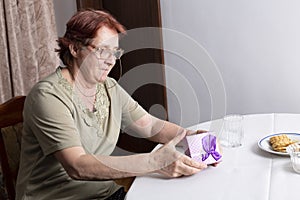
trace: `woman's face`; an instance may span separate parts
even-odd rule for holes
[[[77,78],[79,78],[79,81],[84,81],[88,85],[93,85],[99,82],[104,82],[106,79],[113,66],[115,65],[116,59],[112,53],[116,49],[118,48],[118,33],[114,30],[108,28],[108,27],[104,26],[97,30],[96,36],[89,46],[83,48],[80,52],[80,54],[77,59],[79,67],[79,72]]]

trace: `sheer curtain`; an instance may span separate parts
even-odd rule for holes
[[[0,104],[14,96],[21,95],[26,95],[34,84],[42,78],[54,71],[59,63],[58,58],[53,50],[56,46],[57,33],[56,28],[53,1],[45,0],[0,0],[0,69],[1,73],[0,78]]]

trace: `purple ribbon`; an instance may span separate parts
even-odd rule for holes
[[[202,138],[202,144],[203,148],[206,153],[202,155],[202,161],[204,161],[210,156],[208,155],[212,155],[212,157],[217,161],[222,157],[216,150],[215,152],[216,146],[216,137],[212,135],[208,135]]]

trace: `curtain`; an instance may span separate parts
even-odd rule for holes
[[[0,104],[14,96],[21,95],[26,95],[37,81],[54,71],[59,63],[58,57],[54,51],[56,47],[57,32],[56,29],[54,9],[52,0],[0,0],[0,73]]]

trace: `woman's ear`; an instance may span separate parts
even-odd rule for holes
[[[77,58],[78,56],[78,50],[77,52],[78,49],[73,45],[75,44],[70,44],[69,46],[69,50],[73,57]]]

